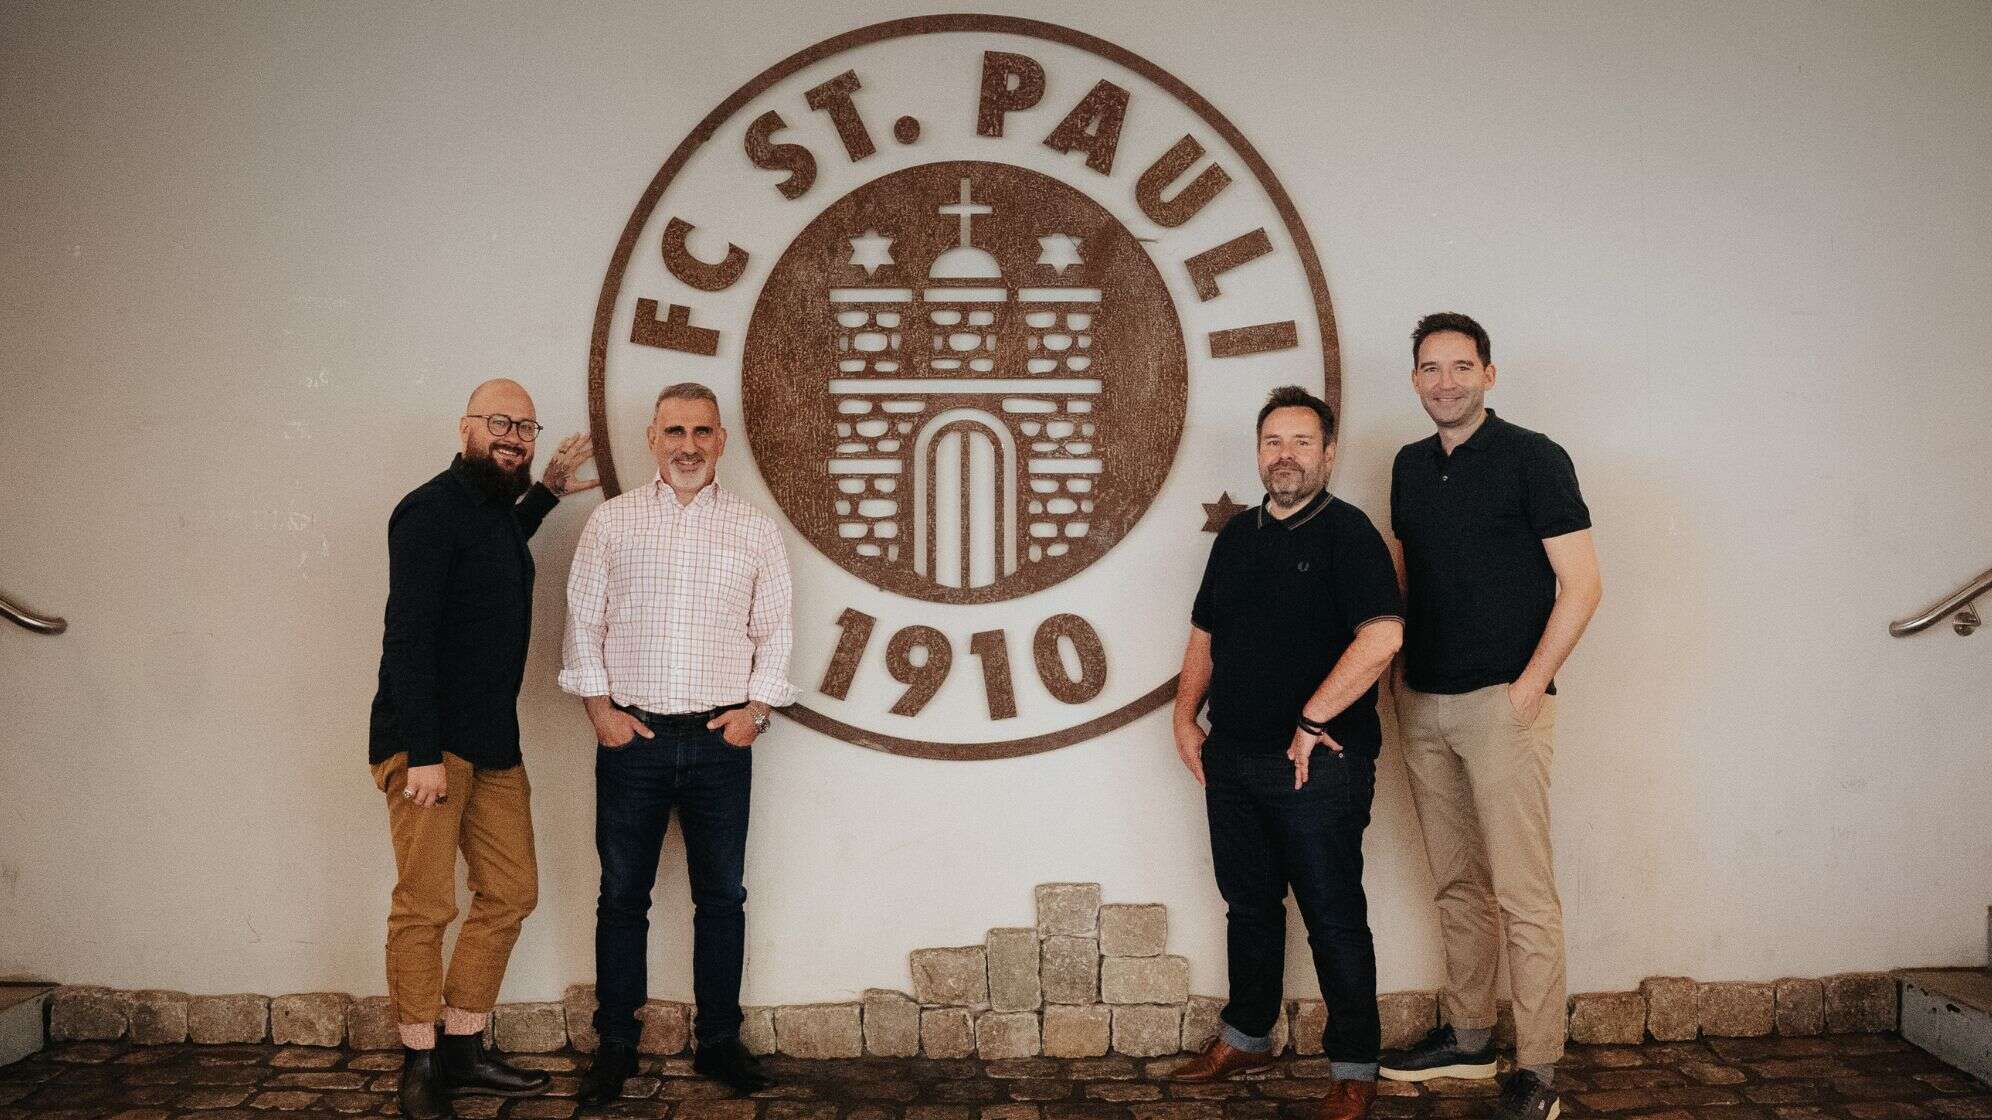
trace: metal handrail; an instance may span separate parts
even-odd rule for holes
[[[1904,637],[1918,633],[1930,627],[1946,616],[1955,614],[1954,629],[1961,635],[1968,635],[1983,623],[1973,604],[1974,600],[1992,590],[1992,569],[1988,569],[1925,611],[1911,618],[1891,622],[1888,629],[1891,636]]]
[[[0,614],[15,623],[33,632],[54,635],[63,633],[67,628],[66,620],[60,617],[42,616],[33,612],[0,594]]]

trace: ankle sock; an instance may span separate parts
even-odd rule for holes
[[[1455,1027],[1454,1032],[1458,1048],[1463,1051],[1474,1052],[1484,1049],[1491,1040],[1493,1030]]]
[[[1332,1076],[1337,1080],[1364,1081],[1375,1082],[1378,1078],[1378,1063],[1332,1061],[1331,1066]]]
[[[1270,1036],[1249,1036],[1227,1023],[1222,1023],[1219,1037],[1227,1044],[1243,1052],[1258,1054],[1265,1054],[1270,1052],[1272,1048]]]
[[[1542,1065],[1540,1066],[1526,1066],[1522,1068],[1535,1075],[1544,1086],[1552,1086],[1554,1078],[1554,1065]]]

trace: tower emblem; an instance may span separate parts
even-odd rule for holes
[[[791,718],[846,743],[920,757],[981,760],[1033,753],[1092,739],[1167,703],[1209,538],[1242,494],[1256,493],[1250,425],[1271,387],[1301,382],[1338,404],[1337,346],[1323,272],[1297,211],[1263,158],[1213,106],[1162,69],[1108,42],[1052,24],[1000,16],[954,15],[895,21],[852,31],[788,57],[729,96],[672,152],[626,222],[598,302],[588,373],[592,426],[607,493],[653,476],[640,434],[661,385],[695,379],[714,387],[735,440],[720,482],[786,519],[799,608],[792,676],[805,691]]]
[[[858,578],[914,598],[950,603],[993,602],[1049,588],[1101,558],[1143,514],[1175,456],[1184,408],[1186,358],[1170,295],[1154,263],[1110,212],[1051,176],[999,163],[948,162],[921,165],[880,177],[826,208],[776,262],[747,330],[742,404],[757,460],[790,521],[815,547]],[[791,313],[811,303],[822,310],[813,316]]]

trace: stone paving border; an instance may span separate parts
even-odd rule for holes
[[[1088,1059],[768,1059],[781,1084],[753,1098],[732,1098],[724,1087],[695,1076],[686,1057],[646,1057],[621,1101],[593,1115],[657,1120],[1301,1120],[1332,1083],[1327,1059],[1295,1056],[1232,1083],[1181,1086],[1162,1079],[1187,1058],[1108,1057]],[[1568,1115],[1677,1120],[1931,1120],[1992,1118],[1992,1087],[1975,1082],[1889,1033],[1716,1040],[1634,1046],[1573,1045],[1558,1072]],[[0,1120],[227,1120],[393,1114],[400,1054],[299,1046],[85,1043],[59,1045],[0,1070]],[[555,1076],[548,1095],[528,1100],[460,1099],[456,1113],[467,1120],[560,1120],[580,1114],[573,1098],[588,1057],[572,1049],[516,1059]],[[1374,1114],[1380,1118],[1480,1117],[1490,1112],[1494,1083],[1440,1080],[1418,1086],[1386,1083]]]
[[[754,1051],[806,1058],[905,1057],[1096,1057],[1111,1051],[1133,1057],[1153,1057],[1197,1049],[1215,1033],[1223,999],[1187,993],[1187,962],[1181,957],[1099,958],[1095,1000],[991,1003],[993,961],[981,946],[915,952],[915,994],[869,989],[860,1001],[748,1008],[743,1036]],[[1637,991],[1575,994],[1569,1001],[1568,1036],[1573,1043],[1623,1045],[1704,1038],[1800,1037],[1896,1030],[1899,982],[1888,973],[1847,973],[1818,980],[1788,979],[1772,982],[1702,982],[1680,977],[1650,978]],[[142,1045],[275,1043],[380,1050],[399,1046],[386,998],[332,994],[191,996],[185,993],[68,986],[51,993],[49,1035],[56,1042],[128,1040]],[[488,1040],[498,1049],[516,1054],[595,1049],[593,986],[575,985],[560,1002],[503,1004],[496,1009]],[[1438,1000],[1433,992],[1397,992],[1378,997],[1386,1047],[1409,1045],[1439,1021]],[[690,1006],[653,1000],[643,1011],[642,1052],[660,1057],[684,1053],[690,1044]],[[1326,1011],[1320,1000],[1290,1000],[1273,1032],[1280,1048],[1304,1057],[1317,1053]],[[1504,1003],[1496,1037],[1512,1043],[1512,1017]],[[1013,991],[1029,990],[1013,976],[1003,981]]]
[[[883,1057],[979,1058],[1161,1056],[1198,1049],[1215,1034],[1222,1000],[1189,992],[1190,961],[1167,953],[1168,913],[1164,905],[1103,903],[1099,883],[1048,883],[1035,887],[1035,925],[989,929],[979,944],[914,950],[909,956],[910,993],[874,988],[855,1001],[748,1008],[742,1039],[757,1053],[820,1059]],[[1897,1030],[1899,982],[1888,972],[1854,972],[1814,979],[1703,982],[1683,977],[1649,977],[1635,991],[1576,994],[1569,1001],[1567,1031],[1573,1043],[1622,1045],[1703,1038],[1797,1037]],[[209,995],[72,986],[57,989],[50,1002],[49,1036],[52,1040],[235,1044],[269,1042],[375,1050],[399,1046],[386,998],[327,993]],[[560,1001],[498,1006],[488,1038],[501,1051],[530,1054],[595,1049],[593,986],[574,985]],[[1397,992],[1378,997],[1386,1047],[1409,1046],[1440,1021],[1438,1000],[1433,992]],[[1277,1048],[1305,1057],[1318,1054],[1326,1013],[1320,1000],[1290,1000],[1273,1030]],[[662,1057],[686,1052],[691,1008],[654,1000],[644,1010],[642,1052]],[[1495,1036],[1511,1044],[1514,1024],[1504,1004]]]

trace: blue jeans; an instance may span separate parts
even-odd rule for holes
[[[639,736],[622,748],[597,747],[596,843],[602,871],[596,928],[597,1008],[593,1024],[602,1039],[636,1044],[641,1033],[637,1012],[646,1003],[648,913],[667,826],[675,805],[683,834],[693,903],[693,967],[697,1041],[704,1047],[737,1036],[743,1019],[739,998],[744,949],[744,859],[749,817],[753,750],[728,746],[718,731],[673,732],[659,729],[651,740]]]
[[[1285,965],[1286,895],[1290,886],[1301,911],[1328,1015],[1322,1041],[1324,1057],[1336,1062],[1375,1063],[1380,1043],[1375,957],[1362,881],[1362,834],[1369,821],[1374,787],[1374,760],[1348,752],[1339,756],[1322,746],[1311,753],[1307,785],[1295,791],[1293,766],[1282,753],[1246,753],[1212,735],[1203,753],[1207,809],[1216,882],[1226,903],[1230,999],[1220,1018],[1240,1033],[1254,1039],[1268,1035],[1281,1009]]]

